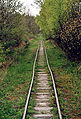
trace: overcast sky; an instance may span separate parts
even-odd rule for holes
[[[18,0],[22,3],[23,3],[26,8],[26,12],[29,8],[30,10],[31,15],[34,15],[35,16],[39,13],[40,9],[38,6],[36,6],[35,2],[34,4],[35,0]]]

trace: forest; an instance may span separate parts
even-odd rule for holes
[[[41,8],[40,15],[38,15],[35,19],[33,16],[27,15],[24,13],[23,12],[24,9],[22,4],[16,0],[15,1],[11,0],[7,1],[9,0],[3,1],[5,0],[1,0],[0,5],[0,55],[0,65],[2,65],[2,62],[5,62],[5,60],[9,60],[9,58],[11,58],[13,59],[15,51],[15,47],[20,46],[18,45],[22,43],[22,41],[27,44],[27,41],[29,36],[37,34],[39,31],[39,26],[43,34],[46,39],[51,39],[55,41],[61,48],[66,54],[69,59],[74,60],[76,61],[81,59],[81,28],[80,30],[81,24],[81,5],[79,0],[58,0],[60,1],[54,0],[55,1],[49,0],[45,0],[44,2],[38,1],[36,1],[40,4]]]
[[[5,61],[9,61],[10,62],[14,59],[17,52],[18,52],[18,48],[21,44],[26,46],[27,44],[28,46],[28,41],[29,37],[33,37],[33,35],[36,35],[38,33],[39,29],[40,28],[36,25],[34,17],[29,15],[29,13],[27,13],[27,16],[24,12],[23,14],[24,9],[22,4],[19,1],[15,0],[0,0],[0,66],[3,65],[3,66],[7,64],[6,63]]]
[[[28,94],[32,78],[32,73],[34,61],[38,47],[38,43],[40,46],[41,40],[42,40],[44,44],[43,47],[46,48],[49,64],[51,68],[54,77],[61,109],[63,119],[81,119],[81,0],[34,0],[35,4],[39,7],[41,8],[39,13],[35,16],[31,15],[29,11],[25,12],[26,11],[23,4],[18,0],[0,0],[0,119],[21,119],[23,114],[27,96]],[[35,72],[36,72],[35,77],[36,78],[34,86],[36,85],[37,81],[37,73],[39,67],[41,70],[41,64],[43,64],[44,63],[43,69],[44,67],[47,74],[48,72],[48,78],[51,79],[49,72],[46,67],[47,65],[45,61],[45,55],[42,59],[41,54],[41,60],[44,59],[43,63],[39,60],[39,64],[37,61]],[[50,111],[54,114],[54,119],[59,119],[58,117],[58,113],[57,108],[55,103],[54,92],[51,91],[51,103],[49,104],[53,106],[53,109]],[[35,107],[35,100],[34,100],[31,95],[28,110],[28,114],[26,118],[27,119],[34,119],[30,116],[36,111],[32,109]],[[36,93],[36,89],[37,88],[33,87],[32,92],[32,94]],[[49,84],[52,88],[53,84],[50,79]],[[44,113],[43,111],[42,114]]]
[[[40,27],[43,32],[44,37],[47,39],[51,39],[55,41],[61,48],[66,54],[70,60],[80,60],[81,58],[81,4],[80,0],[58,0],[60,1],[56,0],[44,0],[43,4],[41,1],[41,9],[40,14],[41,15],[37,16],[36,21],[37,23]]]

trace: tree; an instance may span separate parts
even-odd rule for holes
[[[55,40],[57,44],[61,47],[69,58],[73,60],[80,59],[81,59],[81,40],[80,36],[81,37],[80,29],[81,23],[80,25],[81,13],[79,8],[80,6],[79,0],[44,0],[43,4],[41,5],[41,9],[40,14],[41,15],[37,16],[36,21],[37,23],[40,27],[43,32],[43,34],[45,37],[46,38],[50,38],[50,37]]]
[[[12,48],[12,47],[16,47],[24,38],[27,30],[26,31],[26,26],[24,14],[21,14],[22,10],[21,11],[22,7],[22,4],[16,0],[15,1],[13,0],[5,0],[7,1],[1,0],[0,5],[0,45],[1,43],[0,52],[1,54],[2,50],[3,50],[5,58],[9,56],[6,55],[8,55],[13,51]]]
[[[27,39],[29,35],[38,33],[39,28],[35,22],[35,20],[33,16],[25,15],[27,14],[23,13],[23,7],[21,3],[17,0],[0,0],[0,62],[3,62],[3,59],[8,59],[9,57],[13,57],[14,55],[15,49],[20,45],[22,41],[26,43],[27,43],[28,39]]]
[[[60,26],[62,28],[63,23],[69,19],[72,15],[72,11],[75,11],[72,9],[76,8],[76,4],[80,1],[78,0],[44,0],[43,4],[41,4],[41,7],[40,16],[37,17],[36,21],[40,27],[46,37],[50,37],[50,34],[53,38],[54,37],[56,36],[56,32],[57,32]]]

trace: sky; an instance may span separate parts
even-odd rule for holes
[[[34,4],[35,0],[19,0],[22,4],[23,2],[23,4],[26,8],[25,12],[27,13],[28,9],[29,9],[30,14],[34,16],[37,16],[35,15],[39,14],[40,9],[35,3]]]

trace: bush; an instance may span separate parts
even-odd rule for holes
[[[4,54],[2,45],[0,43],[0,67],[3,61],[4,63],[4,57],[5,55]]]
[[[68,57],[69,58],[72,60],[80,60],[81,58],[81,28],[80,30],[81,26],[81,14],[78,12],[76,16],[74,17],[76,18],[70,18],[70,20],[68,20],[65,24],[64,22],[63,29],[60,28],[58,33],[57,31],[57,40],[56,41],[59,46],[63,49]]]

